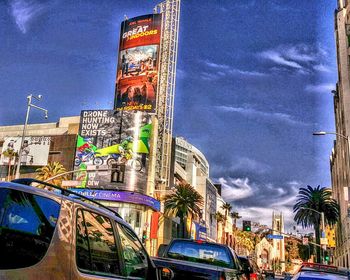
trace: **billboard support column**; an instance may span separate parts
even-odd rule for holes
[[[158,128],[157,159],[156,168],[157,172],[156,176],[159,182],[163,183],[167,186],[169,186],[171,152],[173,117],[174,101],[176,74],[177,53],[178,43],[179,18],[180,14],[180,0],[167,0],[160,3],[155,7],[154,11],[162,14],[162,37],[160,51],[160,70],[158,84],[157,115],[159,123]]]

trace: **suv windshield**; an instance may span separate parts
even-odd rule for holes
[[[0,189],[0,257],[1,255],[0,269],[11,269],[28,267],[37,263],[43,258],[46,253],[52,238],[60,211],[60,204],[50,199],[24,192],[8,189]]]
[[[200,263],[204,263],[218,266],[223,267],[235,268],[231,258],[228,250],[224,247],[218,245],[205,243],[199,243],[188,241],[174,241],[167,254],[169,258],[190,261]]]

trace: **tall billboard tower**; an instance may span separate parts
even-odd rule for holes
[[[162,13],[162,26],[161,30],[162,38],[160,49],[159,83],[157,104],[158,132],[156,159],[156,178],[160,184],[159,188],[163,188],[169,185],[171,157],[172,130],[173,126],[174,97],[175,89],[178,42],[179,21],[180,13],[180,4],[181,0],[167,0],[158,4],[154,9],[154,13]]]

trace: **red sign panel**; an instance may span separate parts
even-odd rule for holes
[[[152,215],[151,220],[150,237],[152,239],[157,239],[158,235],[158,225],[160,213],[158,212],[153,212]]]

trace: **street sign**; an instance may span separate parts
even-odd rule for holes
[[[270,234],[266,236],[267,238],[272,239],[283,239],[283,236],[281,235],[274,235]]]
[[[320,244],[323,245],[328,245],[328,239],[326,238],[320,238]]]
[[[302,240],[302,244],[304,245],[308,245],[308,237],[303,237]]]

